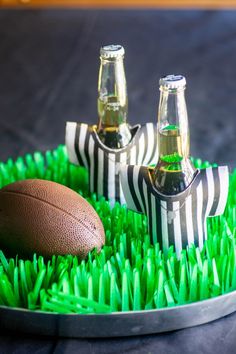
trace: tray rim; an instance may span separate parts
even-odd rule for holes
[[[200,300],[185,304],[159,308],[155,309],[141,310],[119,311],[104,313],[90,313],[86,314],[74,313],[61,313],[39,310],[31,310],[26,308],[18,307],[12,307],[8,306],[0,305],[0,309],[24,312],[34,314],[40,314],[62,316],[78,316],[82,317],[86,316],[94,316],[98,317],[109,316],[119,316],[123,314],[135,314],[150,313],[167,312],[178,308],[188,308],[197,307],[201,304],[205,304],[209,303],[214,302],[218,299],[222,299],[230,297],[235,294],[236,296],[236,290],[234,290],[217,296],[202,300]]]
[[[211,322],[236,312],[236,290],[212,298],[191,303],[158,309],[135,311],[123,311],[110,313],[90,314],[82,314],[70,313],[66,314],[54,313],[37,310],[31,310],[20,308],[13,308],[5,306],[0,306],[0,328],[9,332],[58,337],[75,338],[108,338],[123,337],[154,334],[168,332],[193,327]]]

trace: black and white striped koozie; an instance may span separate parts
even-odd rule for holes
[[[89,172],[89,182],[90,192],[95,192],[99,196],[103,196],[110,201],[113,206],[116,200],[122,204],[126,203],[120,180],[119,167],[122,164],[149,165],[157,163],[158,158],[157,125],[152,123],[147,123],[143,125],[137,125],[131,128],[132,136],[131,142],[123,148],[119,149],[112,149],[104,145],[101,141],[96,131],[96,127],[81,123],[71,122],[67,122],[66,127],[66,143],[69,159],[73,163],[86,167]]]
[[[176,195],[168,196],[160,193],[155,187],[152,181],[151,172],[150,168],[142,166],[128,166],[121,166],[120,173],[123,190],[126,200],[127,207],[137,212],[143,213],[147,215],[149,228],[149,232],[152,237],[153,243],[158,242],[163,250],[167,251],[170,245],[174,245],[178,258],[184,247],[193,243],[201,249],[207,237],[206,222],[207,217],[219,215],[223,213],[225,208],[228,194],[229,179],[229,175],[227,166],[211,167],[197,171],[196,175],[189,187],[184,191]]]

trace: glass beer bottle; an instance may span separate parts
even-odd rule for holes
[[[185,190],[191,183],[194,177],[196,171],[189,157],[190,143],[187,111],[185,99],[186,78],[180,75],[169,75],[160,79],[160,99],[158,113],[158,128],[159,160],[153,172],[153,180],[156,187],[162,194],[171,195],[177,194]]]
[[[125,51],[123,47],[119,45],[109,45],[101,48],[100,53],[100,58],[101,62],[100,66],[98,84],[98,113],[99,119],[97,127],[97,132],[101,141],[108,147],[114,149],[119,149],[128,145],[132,137],[131,135],[130,128],[127,122],[128,103],[126,81],[123,60]]]

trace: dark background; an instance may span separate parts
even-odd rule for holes
[[[62,10],[2,11],[0,13],[0,160],[6,160],[9,156],[13,157],[39,149],[43,151],[64,142],[64,130],[66,120],[77,120],[97,123],[96,104],[100,45],[112,43],[119,43],[125,46],[126,52],[125,62],[129,97],[129,123],[156,121],[159,96],[158,83],[160,76],[171,73],[183,73],[186,77],[188,86],[186,92],[191,132],[191,150],[193,155],[213,161],[234,163],[236,148],[235,100],[236,86],[236,11],[203,11],[109,10]]]
[[[0,160],[4,161],[9,157],[15,158],[20,155],[37,150],[44,151],[64,142],[65,120],[77,120],[92,123],[97,121],[96,106],[98,70],[99,66],[99,49],[102,44],[120,43],[127,49],[125,62],[129,99],[129,120],[131,124],[139,122],[155,121],[159,96],[158,83],[160,76],[172,73],[181,73],[186,76],[188,86],[186,92],[191,134],[191,147],[192,155],[220,163],[229,163],[231,167],[235,166],[236,140],[236,11],[228,11],[101,10],[55,10],[13,11],[1,10],[0,15]],[[236,353],[236,314],[207,325],[160,335],[118,339],[88,340],[42,338],[6,333],[0,333],[0,353],[160,353]]]

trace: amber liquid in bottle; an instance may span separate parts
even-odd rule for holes
[[[100,140],[109,148],[118,149],[122,148],[129,144],[131,137],[131,133],[128,124],[126,123],[127,107],[126,103],[123,107],[120,103],[116,96],[109,96],[104,100],[98,97],[98,112],[101,119],[98,128]]]
[[[190,159],[188,158],[184,158],[182,152],[182,142],[181,135],[177,126],[172,125],[166,126],[166,128],[159,132],[159,143],[161,155],[157,164],[153,172],[153,177],[155,185],[160,192],[164,194],[171,195],[177,194],[183,191],[188,187],[192,180],[195,172],[194,168]]]

